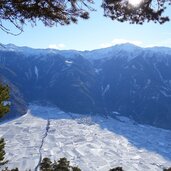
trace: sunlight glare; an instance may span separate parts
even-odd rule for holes
[[[129,4],[135,7],[137,7],[141,4],[142,0],[128,0]]]

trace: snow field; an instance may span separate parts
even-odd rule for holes
[[[71,165],[79,166],[84,171],[107,171],[111,168],[119,166],[122,166],[125,171],[143,171],[147,170],[152,171],[162,171],[162,168],[171,166],[171,131],[137,124],[127,118],[118,115],[116,118],[97,116],[88,116],[63,112],[54,107],[44,107],[35,105],[31,105],[30,108],[31,112],[29,112],[25,115],[17,119],[0,125],[0,136],[4,137],[6,141],[6,159],[9,159],[8,167],[18,167],[22,170],[29,169],[35,170],[35,169],[39,162],[40,156],[45,157],[50,157],[52,161],[57,160],[62,157],[66,157],[71,163]],[[47,124],[49,121],[49,129],[47,130]],[[44,140],[41,148],[42,139]]]

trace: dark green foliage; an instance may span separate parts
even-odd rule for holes
[[[162,24],[169,20],[169,17],[165,16],[163,16],[163,14],[167,6],[168,2],[170,2],[170,0],[158,0],[156,4],[154,1],[155,0],[150,0],[140,1],[140,4],[136,6],[133,6],[135,5],[129,3],[129,0],[124,1],[118,0],[104,0],[102,6],[104,9],[104,15],[111,18],[113,20],[117,20],[121,22],[128,21],[132,24],[143,24],[146,20],[147,22],[151,21],[154,21],[155,23],[159,22],[158,23]]]
[[[11,33],[10,29],[7,28],[2,24],[4,20],[10,21],[14,26],[22,32],[23,30],[23,26],[27,21],[31,22],[36,25],[38,20],[42,22],[46,26],[50,27],[58,24],[63,25],[67,25],[71,23],[71,22],[76,23],[78,18],[89,19],[89,12],[95,10],[91,6],[91,4],[96,1],[90,0],[65,0],[61,1],[53,0],[49,1],[45,0],[26,0],[28,1],[22,0],[0,0],[0,29],[8,33]],[[155,0],[149,0],[141,1],[139,5],[135,7],[129,3],[129,0],[102,0],[102,7],[104,10],[104,16],[110,17],[113,20],[117,20],[121,22],[128,21],[131,23],[141,24],[147,21],[151,21],[158,22],[161,24],[169,20],[168,16],[162,16],[168,4],[170,4],[170,0],[157,0],[157,4]]]
[[[51,171],[52,169],[52,163],[50,159],[48,158],[44,158],[41,163],[40,166],[40,170],[43,171]]]
[[[0,140],[0,165],[3,165],[4,164],[3,160],[4,160],[5,153],[4,149],[5,145],[4,139],[2,137]]]
[[[9,105],[5,105],[4,102],[6,102],[9,98],[9,87],[7,86],[3,86],[1,83],[0,85],[0,118],[4,116],[8,111],[9,113]],[[2,165],[6,163],[5,161],[4,163],[5,153],[4,149],[5,147],[5,143],[3,138],[1,138],[0,141],[0,165]]]
[[[109,170],[110,171],[125,171],[121,168],[123,167],[118,167],[114,168]]]
[[[40,171],[81,171],[81,169],[77,167],[70,166],[70,162],[65,158],[60,158],[60,160],[58,161],[54,161],[54,162],[53,164],[49,158],[44,158],[41,163],[40,166]]]
[[[40,171],[81,171],[81,169],[77,167],[70,166],[69,163],[71,162],[67,161],[67,159],[65,158],[61,158],[57,163],[55,160],[53,164],[49,158],[44,158],[41,163],[40,166]],[[8,167],[7,167],[4,169],[0,171],[19,171],[19,169],[18,168],[12,169],[8,169]],[[109,170],[110,171],[125,171],[121,168],[123,167],[118,167],[114,168]],[[167,169],[163,169],[163,171],[171,171],[171,167]],[[30,169],[29,171],[31,171]]]
[[[66,160],[68,159],[65,158],[61,158],[58,162],[54,162],[54,163],[52,167],[54,171],[70,171],[70,162]]]
[[[1,170],[4,171],[19,171],[19,169],[18,168],[12,169],[4,168],[6,169]]]
[[[46,1],[48,0],[26,0],[28,1],[22,0],[1,0],[0,3],[0,28],[4,31],[8,33],[11,33],[9,29],[4,27],[2,24],[2,20],[7,20],[11,22],[14,26],[22,32],[23,30],[22,28],[24,23],[27,21],[31,22],[36,25],[37,20],[42,21],[45,26],[49,26],[49,27],[53,26],[57,24],[63,25],[67,25],[71,23],[71,22],[76,23],[79,17],[80,18],[87,19],[89,18],[89,14],[86,10],[91,9],[86,5],[90,3],[92,3],[88,0],[64,0],[60,1],[54,0]]]
[[[27,109],[26,101],[25,100],[20,89],[18,83],[10,76],[17,74],[17,73],[12,72],[8,72],[9,67],[0,67],[0,84],[3,85],[8,85],[9,96],[10,96],[9,102],[10,106],[10,111],[4,115],[6,116],[2,118],[2,120],[6,119],[10,119],[14,118],[18,116],[20,116],[26,113]],[[9,60],[5,62],[8,65],[10,65],[11,61]],[[18,75],[17,79],[20,79],[21,81],[22,76]],[[15,59],[15,57],[10,55],[9,54],[9,58],[11,57]],[[1,53],[0,52],[1,60],[3,55],[2,53]],[[9,74],[5,75],[4,75],[4,72]],[[8,104],[8,100],[4,103]],[[16,64],[12,65],[15,66]],[[9,108],[8,109],[9,111]]]
[[[81,171],[81,169],[77,167],[72,167],[72,171]]]
[[[0,118],[4,116],[4,113],[5,115],[8,111],[9,113],[9,107],[11,106],[7,105],[4,105],[4,101],[5,103],[9,98],[9,87],[7,86],[3,86],[5,85],[0,84]]]

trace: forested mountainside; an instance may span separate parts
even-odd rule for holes
[[[8,113],[2,118],[0,119],[4,120],[14,118],[22,115],[26,113],[27,111],[27,105],[23,98],[22,94],[21,93],[17,87],[18,86],[16,86],[10,81],[0,73],[0,83],[2,83],[4,85],[8,85],[10,88],[10,109]],[[4,69],[5,71],[5,68]]]
[[[129,44],[124,44],[104,49],[80,52],[81,51],[63,51],[47,49],[48,50],[40,50],[28,48],[20,48],[15,46],[9,45],[5,48],[1,48],[0,53],[0,73],[2,79],[9,80],[13,87],[12,92],[18,91],[15,97],[18,97],[20,106],[25,106],[24,100],[27,103],[37,101],[40,103],[47,102],[55,105],[65,111],[85,114],[86,113],[112,114],[115,112],[128,116],[141,123],[169,129],[171,129],[171,55],[171,50],[168,48],[142,48]],[[12,99],[16,101],[13,96]]]

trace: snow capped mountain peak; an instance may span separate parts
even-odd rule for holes
[[[1,51],[8,51],[21,52],[25,52],[27,48],[28,49],[32,49],[28,47],[20,47],[10,43],[11,44],[2,45],[0,48]]]
[[[138,55],[137,54],[141,53],[144,49],[133,44],[127,43],[123,44],[117,44],[117,45],[106,48],[98,49],[91,51],[84,51],[83,56],[84,56],[89,59],[100,59],[104,58],[119,57],[120,55],[123,56],[127,56],[130,60],[131,59]],[[125,54],[126,52],[126,55]]]
[[[2,51],[13,51],[17,49],[19,48],[13,44],[9,44],[5,45],[1,44],[0,49]]]
[[[142,48],[136,45],[129,43],[126,43],[122,44],[118,44],[112,47],[116,49],[117,48],[122,49],[120,50],[130,51],[139,49],[143,49]]]
[[[5,45],[6,48],[9,48],[14,49],[19,48],[15,45],[10,43],[10,44]]]
[[[25,54],[25,56],[40,55],[45,55],[49,54],[58,55],[62,56],[66,58],[85,57],[85,58],[95,60],[93,59],[98,59],[116,57],[122,57],[126,56],[128,59],[129,60],[133,59],[139,55],[143,52],[147,52],[151,54],[156,53],[171,55],[171,48],[167,47],[157,47],[143,48],[133,44],[129,43],[125,43],[123,44],[117,44],[113,46],[105,48],[97,49],[89,51],[87,50],[83,51],[71,50],[66,50],[48,49],[36,49],[24,46],[23,47],[19,47],[13,44],[9,44],[0,46],[0,50],[3,51],[12,51],[19,52]]]

